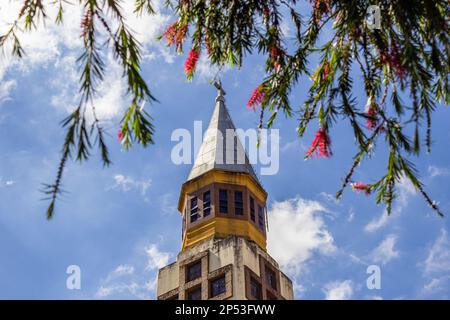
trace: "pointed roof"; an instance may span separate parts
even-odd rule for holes
[[[240,140],[236,135],[236,129],[225,105],[224,92],[219,83],[218,90],[218,94],[215,100],[216,104],[208,127],[192,168],[187,180],[192,180],[211,170],[216,169],[225,171],[247,173],[251,175],[260,186],[261,184],[249,160]]]

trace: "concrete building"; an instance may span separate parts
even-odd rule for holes
[[[182,216],[182,248],[175,262],[160,269],[158,275],[157,298],[162,300],[177,299],[181,300],[232,299],[254,299],[258,300],[293,299],[293,289],[291,280],[281,272],[277,263],[266,251],[266,229],[267,225],[266,208],[267,194],[248,159],[226,107],[223,88],[219,87],[214,110],[210,123],[192,169],[186,181],[182,186],[179,199],[178,209]]]

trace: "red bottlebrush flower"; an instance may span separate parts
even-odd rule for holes
[[[173,23],[167,28],[165,30],[162,35],[165,39],[166,37],[167,45],[169,46],[174,44],[178,47],[180,47],[186,35],[187,31],[187,26],[186,24],[180,25],[179,24],[178,20]]]
[[[311,3],[313,3],[313,20],[315,24],[319,24],[320,20],[321,20],[323,15],[325,14],[329,14],[332,12],[331,7],[329,0],[310,0]]]
[[[268,7],[264,7],[263,10],[263,14],[265,19],[268,19],[270,14],[270,11]]]
[[[205,45],[206,51],[208,55],[211,53],[210,45],[209,36],[207,31],[205,31]]]
[[[123,134],[121,130],[119,130],[117,134],[117,137],[119,141],[122,141],[123,139]]]
[[[360,182],[352,182],[351,185],[352,189],[357,192],[363,192],[367,195],[370,195],[371,193],[370,186],[364,183]]]
[[[372,130],[376,128],[378,124],[378,119],[377,112],[376,108],[370,107],[366,115],[368,117],[366,125],[368,129]]]
[[[389,64],[389,56],[387,52],[381,52],[380,55],[380,60],[382,64]]]
[[[400,62],[398,58],[399,57],[396,57],[397,59],[393,61],[393,66],[395,70],[396,75],[401,79],[401,80],[405,78],[406,74],[406,69]]]
[[[322,80],[324,80],[328,77],[330,70],[330,65],[328,61],[326,62],[325,62],[323,71]]]
[[[274,46],[269,49],[269,59],[270,63],[275,70],[277,71],[281,68],[281,64],[284,58],[285,52],[283,49],[278,46]]]
[[[327,79],[330,73],[330,65],[328,61],[327,61],[323,63],[323,65],[316,69],[315,73],[311,77],[313,81],[316,81],[320,75],[321,71],[322,73],[322,74],[320,78],[323,81]]]
[[[378,124],[378,107],[373,98],[374,97],[369,97],[366,106],[366,111],[367,121],[366,126],[367,128],[372,130],[376,128]]]
[[[265,94],[264,90],[263,89],[263,85],[260,85],[254,90],[250,98],[247,103],[247,107],[252,108],[254,111],[256,107],[256,106],[260,105],[264,98]]]
[[[175,21],[175,22],[165,29],[162,35],[162,36],[166,38],[167,42],[167,45],[170,45],[174,43],[175,42],[176,34],[177,33],[176,30],[178,22],[179,21]]]
[[[87,10],[84,15],[81,22],[81,27],[82,31],[81,36],[82,37],[84,38],[87,34],[89,30],[90,24],[91,26],[92,16],[92,12],[91,10]]]
[[[391,63],[397,75],[400,79],[404,78],[406,74],[406,70],[401,60],[400,53],[400,49],[399,44],[394,42],[393,47],[392,51],[391,49],[391,54],[392,58],[391,59]]]
[[[381,52],[380,57],[380,59],[381,63],[386,64],[391,68],[393,69],[398,78],[402,80],[404,79],[407,73],[407,71],[405,67],[401,61],[400,53],[400,49],[398,44],[394,42],[393,48],[388,52]]]
[[[191,49],[185,62],[184,66],[184,70],[186,75],[189,81],[191,79],[194,73],[200,54],[200,51],[197,49]]]
[[[327,158],[331,156],[332,155],[331,146],[331,141],[327,133],[324,129],[325,128],[320,128],[317,132],[313,141],[310,147],[306,153],[306,158],[311,158],[314,154],[318,158],[322,157]]]

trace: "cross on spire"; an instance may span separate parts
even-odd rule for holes
[[[224,97],[222,96],[226,95],[226,92],[224,90],[222,86],[221,82],[222,81],[218,78],[214,80],[213,84],[218,90],[218,97]]]

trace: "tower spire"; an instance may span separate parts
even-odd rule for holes
[[[266,209],[267,193],[261,185],[236,133],[235,127],[225,105],[225,92],[219,80],[212,82],[218,90],[213,113],[193,167],[186,182],[181,187],[178,209],[182,217],[182,247],[175,262],[158,270],[157,298],[162,300],[227,299],[261,299],[268,300],[293,298],[293,290],[292,281],[280,271],[278,263],[267,253],[267,218]]]
[[[198,177],[212,170],[220,170],[230,172],[237,172],[249,174],[260,186],[261,184],[238,136],[230,115],[225,104],[225,91],[222,86],[220,80],[215,80],[213,84],[218,90],[215,102],[215,107],[207,130],[204,136],[203,141],[196,156],[195,161],[187,180],[189,181]]]

